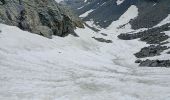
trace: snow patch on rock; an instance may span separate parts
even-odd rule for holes
[[[122,3],[126,0],[118,0],[116,1],[117,5],[123,4]]]
[[[90,10],[79,16],[80,17],[87,17],[92,11],[93,13],[93,9]]]
[[[130,20],[133,19],[138,16],[138,8],[134,5],[132,5],[132,6],[128,8],[128,9],[117,21],[113,21],[109,27],[106,29],[113,30],[118,29],[119,31],[122,27],[123,29],[124,30],[126,29],[124,28],[129,29],[131,30],[131,25],[129,23]]]

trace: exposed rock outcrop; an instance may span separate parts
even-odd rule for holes
[[[157,67],[170,67],[170,60],[152,60],[146,59],[148,60],[140,61],[139,67],[140,66],[144,66]]]
[[[52,35],[63,36],[65,36],[69,34],[75,34],[74,31],[75,27],[83,27],[82,21],[75,15],[72,11],[65,7],[60,5],[53,0],[0,0],[0,23],[17,26],[23,30],[29,31],[46,37],[51,38],[52,38]]]
[[[169,31],[170,29],[170,23],[168,23],[161,26],[152,28],[151,28],[145,31],[140,32],[132,34],[131,33],[129,34],[130,33],[122,34],[118,35],[118,38],[125,40],[130,40],[139,38],[142,41],[147,42],[145,43],[150,44],[150,46],[142,48],[140,51],[134,54],[137,58],[153,57],[156,56],[161,55],[161,53],[165,50],[166,50],[170,49],[170,47],[164,45],[169,43],[168,38],[169,40],[169,36],[163,31]],[[159,67],[169,67],[170,65],[170,61],[168,60],[150,60],[148,59],[143,61],[139,60],[136,60],[136,63],[141,63],[138,65],[142,66]]]
[[[112,40],[109,40],[102,38],[91,37],[94,39],[99,42],[112,43]]]
[[[159,55],[165,50],[169,49],[170,48],[166,46],[156,45],[158,46],[153,45],[146,47],[142,48],[139,52],[134,55],[138,58],[140,58],[151,57]]]
[[[145,31],[140,32],[132,34],[127,34],[129,33],[125,34],[121,34],[117,37],[124,40],[130,40],[140,38],[140,40],[148,43],[149,44],[159,44],[168,39],[170,37],[163,32],[165,31],[169,31],[170,29],[170,23],[168,23],[159,27],[152,28]]]

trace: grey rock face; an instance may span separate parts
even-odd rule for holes
[[[0,22],[5,24],[17,26],[23,30],[24,30],[39,34],[49,38],[51,38],[53,34],[54,35],[61,36],[65,36],[69,34],[75,34],[74,32],[74,28],[77,27],[83,27],[82,21],[68,9],[67,8],[60,5],[53,0],[1,0],[0,3]]]

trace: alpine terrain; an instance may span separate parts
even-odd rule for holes
[[[0,0],[0,100],[169,100],[170,98],[170,15],[170,0]]]

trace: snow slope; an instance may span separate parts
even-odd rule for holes
[[[91,38],[93,36],[99,37],[103,37],[103,36],[94,32],[87,28],[83,29],[77,29],[76,32],[81,36],[78,38],[71,36],[64,38],[55,37],[51,40],[45,38],[37,35],[22,31],[15,27],[3,25],[0,25],[0,30],[2,30],[2,33],[0,33],[0,71],[0,100],[152,100],[167,100],[170,96],[170,89],[169,74],[170,70],[165,68],[157,68],[153,69],[149,68],[141,68],[137,67],[137,65],[133,63],[135,59],[132,54],[142,47],[142,43],[137,43],[137,40],[129,41],[123,41],[118,39],[112,34],[111,34],[103,38],[109,38],[113,40],[113,44],[109,44],[101,43],[96,41]]]
[[[57,37],[53,37],[53,39],[48,39],[35,34],[32,34],[28,32],[22,31],[16,27],[0,24],[0,30],[2,31],[0,34],[0,100],[169,100],[170,96],[170,69],[164,68],[141,68],[136,64],[134,62],[136,59],[133,54],[140,50],[142,47],[146,46],[146,44],[137,40],[124,41],[117,38],[117,35],[123,32],[133,31],[128,26],[124,29],[117,29],[117,26],[113,26],[107,29],[103,29],[103,30],[97,33],[93,31],[86,27],[83,29],[76,29],[76,33],[81,37],[74,37],[70,35],[65,38]],[[97,41],[92,38],[93,36],[112,40],[114,43],[102,43]],[[127,22],[137,14],[133,16],[129,16],[128,20],[124,19],[125,22],[118,21],[117,23],[125,24]],[[106,33],[108,36],[104,36],[99,33]],[[126,11],[125,15],[130,12]],[[123,18],[124,15],[120,17]]]

